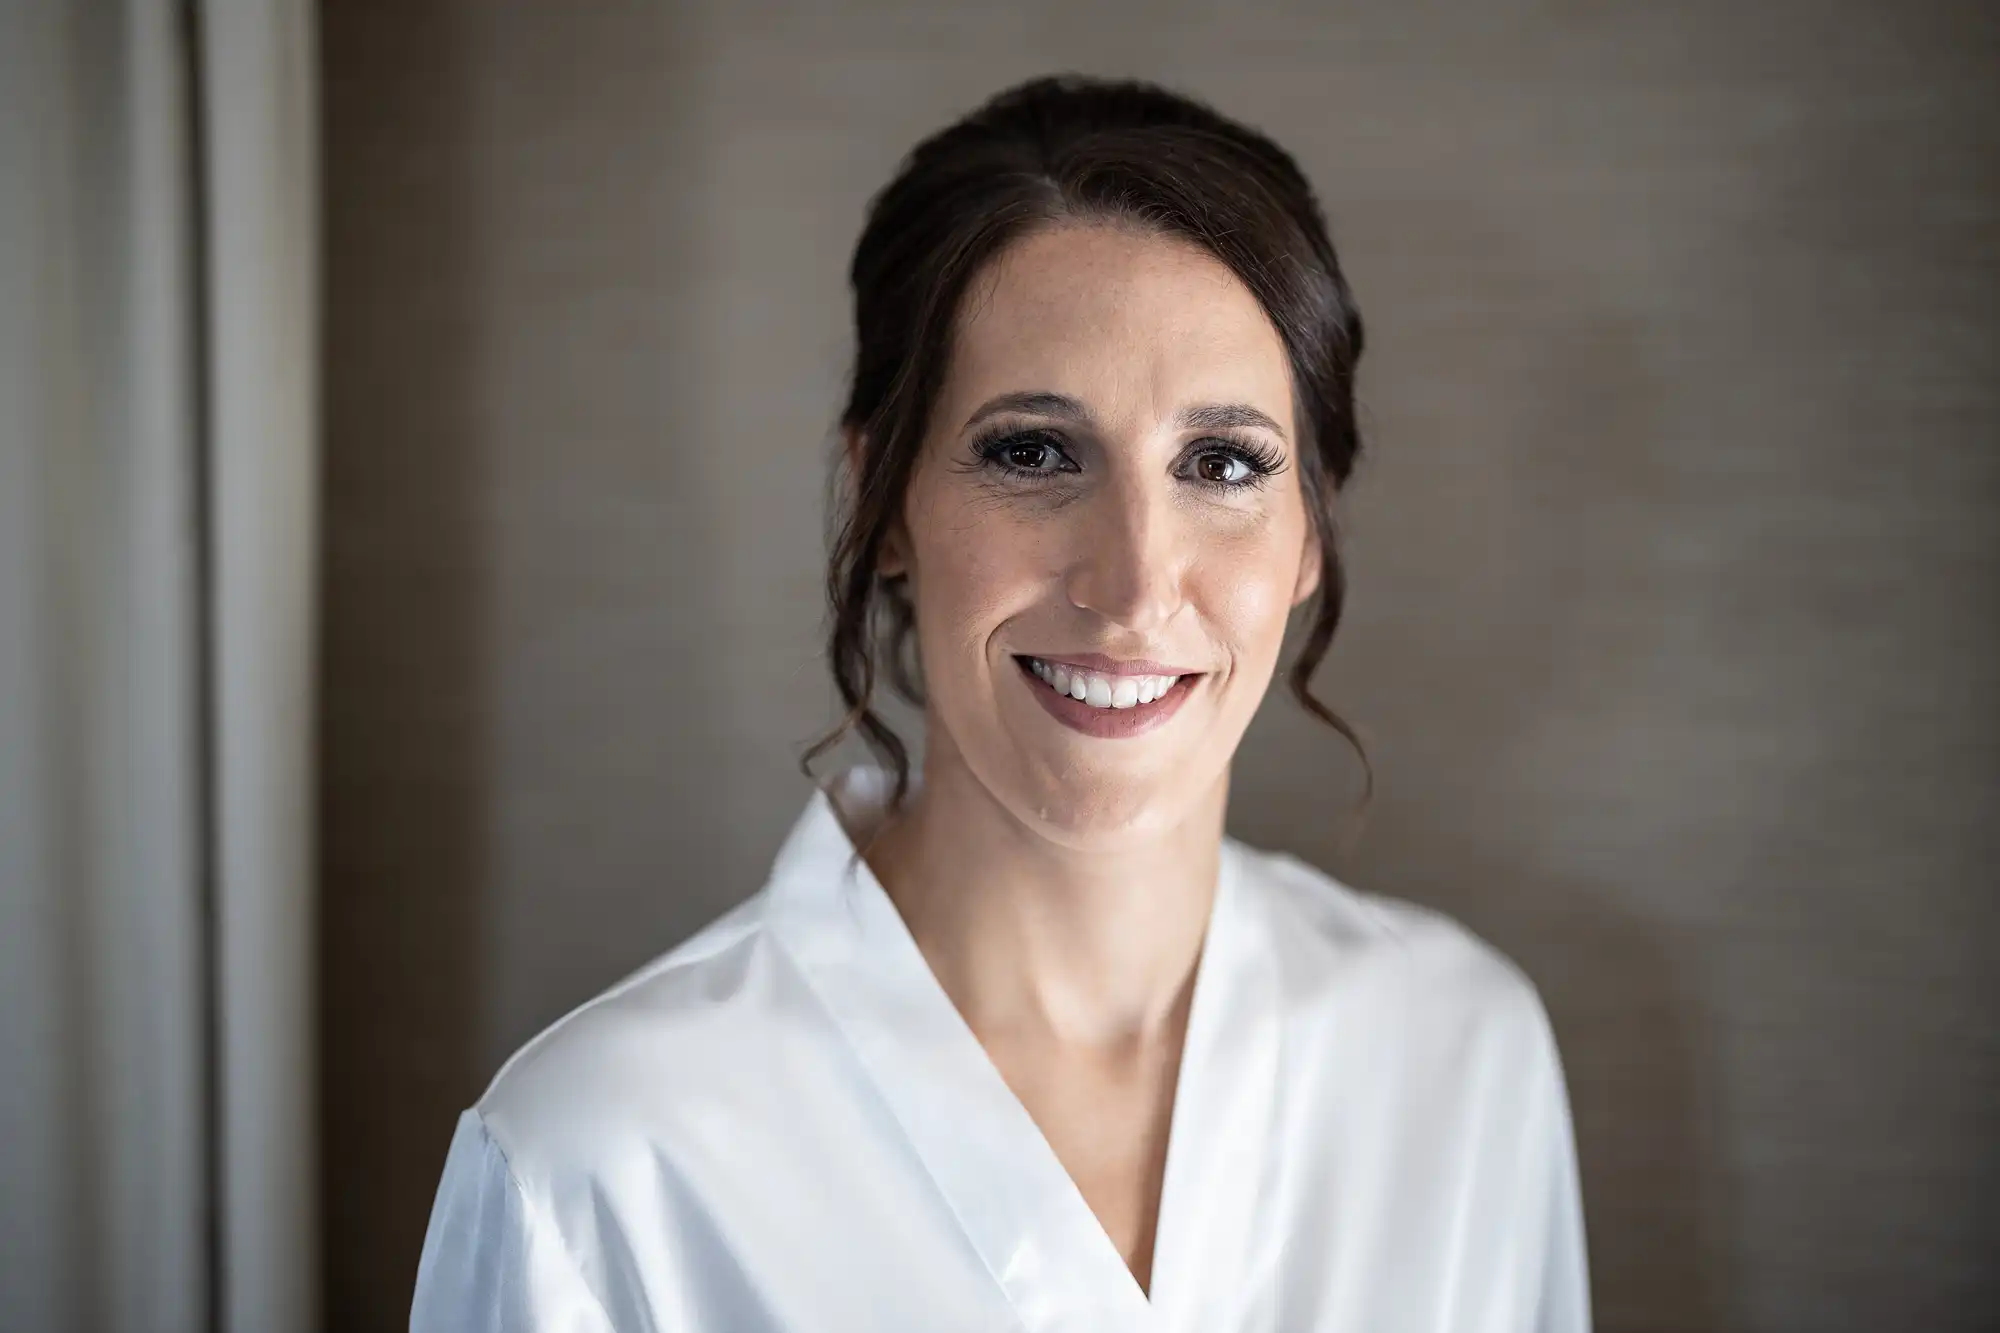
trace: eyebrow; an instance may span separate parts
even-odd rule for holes
[[[1067,395],[1045,391],[1025,391],[999,395],[988,400],[969,416],[962,429],[969,428],[990,417],[1005,412],[1042,416],[1089,425],[1094,423],[1093,415],[1084,403]],[[1242,403],[1216,403],[1187,407],[1176,415],[1175,426],[1191,429],[1261,428],[1289,444],[1287,434],[1272,417],[1257,408]]]
[[[1288,444],[1286,433],[1274,419],[1262,411],[1246,404],[1229,403],[1200,405],[1183,410],[1176,418],[1177,424],[1184,428],[1199,429],[1220,429],[1249,427],[1267,430]]]

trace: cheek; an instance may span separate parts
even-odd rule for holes
[[[1047,579],[1045,542],[1033,526],[1011,521],[1005,512],[975,501],[935,504],[912,512],[912,544],[916,558],[916,597],[919,632],[930,658],[942,667],[946,657],[981,653],[993,629],[1033,602]]]
[[[1229,643],[1235,654],[1251,662],[1275,659],[1288,623],[1298,576],[1302,534],[1293,523],[1280,523],[1273,528],[1246,534],[1241,540],[1218,542],[1199,563],[1194,577],[1200,581],[1195,594],[1206,618]]]

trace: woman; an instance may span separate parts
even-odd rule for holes
[[[1566,1095],[1548,1022],[1531,984],[1495,952],[1437,914],[1355,892],[1300,862],[1223,836],[1230,760],[1273,674],[1292,610],[1312,616],[1290,684],[1311,713],[1346,731],[1306,690],[1342,606],[1333,506],[1358,452],[1351,390],[1362,329],[1309,186],[1279,147],[1203,107],[1150,86],[1061,78],[1014,88],[919,146],[874,204],[851,266],[859,349],[844,423],[849,486],[831,570],[833,671],[856,727],[886,760],[815,794],[755,897],[526,1045],[458,1124],[421,1261],[412,1324],[418,1330],[1200,1330],[1585,1330],[1590,1316]],[[926,725],[921,778],[871,705],[878,673],[916,689],[919,663]]]

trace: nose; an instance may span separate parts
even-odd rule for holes
[[[1170,497],[1136,479],[1126,478],[1079,503],[1082,511],[1066,590],[1073,605],[1095,613],[1135,634],[1150,634],[1165,625],[1180,608],[1186,559]]]

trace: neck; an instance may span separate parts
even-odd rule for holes
[[[1140,839],[1123,839],[1103,850],[1060,845],[1004,808],[954,754],[927,754],[924,783],[868,847],[867,858],[947,993],[976,1032],[1041,1037],[1093,1047],[1123,1046],[1158,1036],[1182,1014],[1204,938],[1216,884],[1227,792],[1227,774],[1176,824]]]

